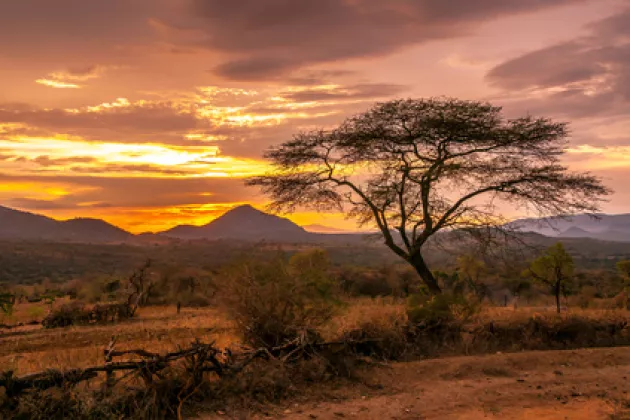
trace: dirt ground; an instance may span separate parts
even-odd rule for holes
[[[315,389],[311,395],[255,413],[222,411],[199,417],[205,419],[234,418],[333,419],[351,418],[362,419],[471,419],[530,419],[613,420],[630,419],[630,348],[608,348],[567,351],[552,351],[449,358],[397,364],[364,370],[357,384],[329,390]]]

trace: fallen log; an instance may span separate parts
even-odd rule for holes
[[[7,396],[14,397],[31,389],[43,390],[55,387],[73,386],[97,377],[99,373],[106,373],[106,387],[115,384],[114,371],[135,371],[147,381],[151,382],[151,376],[167,368],[174,362],[185,359],[197,358],[193,370],[200,372],[213,372],[220,377],[239,373],[255,360],[259,358],[275,359],[287,364],[298,359],[317,356],[319,352],[331,349],[336,352],[351,349],[355,345],[367,342],[376,342],[377,340],[352,340],[328,342],[310,342],[305,334],[284,345],[268,349],[262,348],[242,352],[235,357],[228,349],[224,352],[215,347],[214,343],[206,344],[196,341],[188,348],[163,354],[154,353],[143,349],[115,350],[115,336],[104,350],[105,364],[81,369],[72,369],[64,371],[53,369],[17,377],[10,371],[0,373],[0,387],[5,387]],[[115,362],[113,357],[137,356],[141,359]]]

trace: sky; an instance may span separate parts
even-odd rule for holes
[[[269,169],[261,154],[267,147],[289,140],[295,132],[334,127],[346,117],[368,109],[373,103],[395,98],[447,96],[486,101],[503,106],[507,117],[528,114],[570,122],[572,136],[564,161],[570,169],[592,171],[616,192],[602,208],[611,214],[630,211],[630,0],[229,0],[18,0],[0,0],[0,204],[57,218],[98,217],[134,232],[160,231],[178,224],[205,224],[236,204],[250,203],[262,208],[267,200],[258,190],[244,186],[243,179]],[[355,225],[339,215],[303,211],[290,216],[295,222],[351,228]]]

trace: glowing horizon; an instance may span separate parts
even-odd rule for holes
[[[506,116],[533,114],[571,122],[572,136],[563,161],[571,170],[592,171],[616,191],[602,211],[622,214],[630,205],[630,191],[625,180],[630,174],[630,72],[628,22],[630,9],[623,0],[564,0],[509,2],[489,2],[472,9],[462,0],[450,2],[449,7],[411,0],[328,2],[315,10],[302,6],[287,8],[276,0],[267,0],[274,16],[257,13],[249,1],[159,2],[140,0],[133,8],[124,0],[111,0],[112,13],[93,1],[70,11],[41,0],[32,0],[26,9],[20,2],[0,3],[0,111],[0,205],[58,218],[97,217],[135,233],[165,229],[180,224],[204,224],[234,205],[248,202],[262,209],[267,200],[256,189],[244,187],[243,178],[264,173],[270,166],[261,158],[265,149],[287,140],[300,131],[328,129],[376,102],[401,97],[451,96],[489,101],[504,107]],[[317,224],[354,231],[354,223],[335,213],[321,214],[304,209],[288,217],[302,225]]]

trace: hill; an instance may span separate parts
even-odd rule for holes
[[[318,235],[313,234],[287,219],[262,212],[249,205],[243,205],[230,210],[210,223],[202,226],[181,225],[160,233],[165,236],[181,239],[206,239],[210,240],[221,239],[229,239],[247,241],[255,241],[266,240],[276,242],[309,242],[316,241]]]
[[[510,226],[525,232],[535,232],[550,237],[564,238],[567,237],[580,237],[610,241],[623,242],[630,242],[630,214],[609,215],[605,214],[598,214],[596,218],[589,215],[582,214],[567,219],[556,217],[541,219],[534,218],[520,219],[510,223]]]
[[[357,232],[348,231],[341,229],[335,228],[330,226],[318,224],[308,224],[310,225],[301,226],[307,231],[313,233],[323,233],[346,234],[352,234]]]
[[[108,243],[123,242],[129,240],[133,235],[100,219],[78,218],[62,221],[55,220],[44,216],[0,206],[0,239],[7,240],[43,240],[65,242]]]

